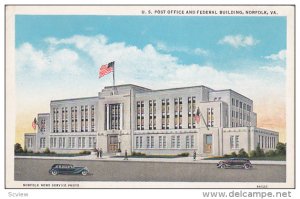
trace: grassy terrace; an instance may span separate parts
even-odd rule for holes
[[[286,156],[282,155],[277,155],[279,156],[274,156],[266,157],[268,156],[260,157],[251,157],[247,159],[251,160],[259,160],[274,161],[286,161]],[[209,158],[204,158],[204,160],[225,160],[230,158],[229,156],[228,158],[222,157],[207,157]]]
[[[51,153],[47,154],[43,153],[15,153],[15,156],[43,156],[47,157],[45,156],[50,157],[69,157],[84,156],[88,154],[85,154],[61,154]]]

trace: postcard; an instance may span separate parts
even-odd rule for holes
[[[104,5],[100,6],[82,5],[6,5],[6,25],[5,104],[6,108],[5,161],[6,188],[80,188],[276,188],[295,188],[295,63],[295,7],[288,5],[270,5],[266,6],[250,5],[204,5],[154,5],[150,6],[136,5]]]

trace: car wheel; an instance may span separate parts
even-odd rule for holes
[[[84,170],[80,173],[85,176],[86,174],[87,176],[88,171],[86,170]]]
[[[250,169],[250,165],[249,164],[245,164],[244,167],[244,169]]]
[[[55,176],[56,175],[58,174],[57,170],[53,170],[52,169],[51,174]]]
[[[225,169],[226,166],[223,164],[219,167],[222,169]]]

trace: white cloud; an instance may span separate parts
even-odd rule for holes
[[[263,58],[270,59],[276,61],[281,60],[279,61],[284,61],[286,58],[286,50],[281,50],[276,54],[272,54],[268,56],[266,56]]]
[[[18,71],[25,71],[32,70],[32,72],[38,74],[47,71],[57,72],[66,71],[73,74],[81,72],[79,66],[82,62],[76,52],[70,49],[65,48],[61,49],[56,49],[51,47],[45,50],[41,50],[35,49],[32,45],[28,43],[23,43],[20,47],[16,49],[16,67]]]
[[[227,44],[236,48],[242,47],[253,46],[259,43],[259,40],[257,40],[251,36],[237,35],[228,35],[217,42],[220,44]]]
[[[270,72],[281,73],[285,73],[285,68],[281,66],[264,66],[260,67],[260,69]]]
[[[207,56],[209,54],[208,51],[201,48],[196,48],[194,51],[195,54],[201,56]]]
[[[264,102],[265,112],[272,117],[272,108],[275,103],[273,99],[277,99],[276,103],[284,102],[285,84],[285,78],[281,73],[285,70],[279,67],[270,68],[266,66],[257,71],[248,71],[242,73],[218,70],[212,65],[203,65],[195,64],[185,65],[179,63],[177,57],[162,52],[158,50],[153,46],[149,44],[142,48],[128,45],[123,42],[113,42],[109,43],[106,37],[102,35],[88,37],[79,35],[63,39],[51,38],[45,39],[50,46],[45,50],[34,49],[29,43],[24,44],[18,48],[16,57],[18,67],[26,67],[33,70],[38,70],[42,72],[47,70],[51,70],[55,72],[66,71],[80,73],[84,71],[88,71],[95,74],[95,80],[81,78],[81,86],[85,88],[87,83],[91,91],[93,89],[99,91],[103,85],[111,85],[110,77],[106,77],[101,80],[97,80],[97,72],[100,65],[107,63],[111,61],[116,61],[116,84],[127,84],[131,83],[147,87],[153,89],[158,89],[187,86],[204,85],[216,89],[232,89],[254,100],[255,103]],[[74,87],[74,93],[80,97],[80,93]],[[86,59],[92,60],[92,63],[85,63]],[[252,42],[246,39],[245,43],[248,45]],[[82,93],[86,89],[79,89]],[[197,53],[203,53],[200,49]],[[269,71],[278,72],[276,73],[270,73]]]
[[[191,54],[199,56],[207,56],[209,55],[209,51],[201,48],[190,49],[186,47],[171,46],[167,45],[166,44],[162,42],[158,42],[155,47],[156,49],[160,51],[169,53],[172,52],[182,52],[187,54]]]

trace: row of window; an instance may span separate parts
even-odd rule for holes
[[[182,148],[181,143],[181,136],[179,135],[175,136],[175,135],[170,137],[170,140],[167,139],[167,136],[136,136],[135,139],[135,148],[138,149],[145,149],[143,148],[150,149],[158,148],[161,149],[167,149],[172,148],[170,149],[178,148],[176,149]],[[187,149],[191,148],[191,149],[195,147],[195,140],[194,135],[186,135],[185,138],[185,148],[187,148]],[[146,138],[146,140],[143,139]],[[170,142],[169,143],[169,144],[166,143]]]
[[[251,105],[247,105],[241,101],[240,101],[237,99],[232,98],[231,101],[231,105],[241,109],[246,110],[249,112],[251,112]]]
[[[275,137],[265,136],[263,136],[259,135],[258,138],[260,148],[275,149],[276,147],[276,141]]]
[[[69,132],[69,120],[68,107],[62,107],[61,110],[61,114],[59,117],[59,108],[53,108],[53,132],[64,132]],[[83,132],[88,132],[89,130],[89,114],[90,116],[90,131],[95,131],[95,106],[93,105],[90,106],[86,105],[84,106],[80,106],[80,111],[81,115],[80,120],[81,118],[80,127],[80,131]],[[71,107],[71,132],[78,132],[78,115],[77,106],[73,106],[75,107]],[[61,129],[59,129],[59,124],[61,121]]]
[[[161,129],[170,129],[170,99],[161,99]],[[181,97],[177,98],[174,98],[174,129],[182,129],[182,121],[183,123],[182,115],[182,111],[183,107],[182,98]],[[196,128],[195,115],[196,117],[196,97],[188,97],[188,128]],[[145,120],[145,115],[144,113],[145,105],[144,101],[137,101],[137,122],[136,126],[137,130],[144,130],[145,128],[144,124]],[[149,130],[156,129],[156,100],[149,100],[149,116],[148,114],[149,122]],[[207,124],[210,128],[214,126],[214,115],[213,108],[207,108]]]
[[[68,148],[72,149],[77,148],[95,148],[96,146],[96,137],[51,137],[50,140],[50,148],[62,148],[60,149]],[[77,142],[77,146],[76,144]]]

